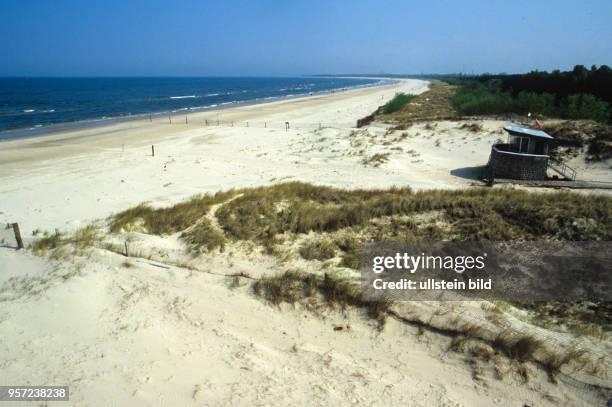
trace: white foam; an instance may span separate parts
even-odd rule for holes
[[[196,95],[184,95],[182,96],[171,96],[170,99],[181,99],[192,98],[196,98]]]

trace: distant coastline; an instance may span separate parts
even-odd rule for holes
[[[137,108],[142,111],[135,113],[117,111],[117,114],[102,115],[95,117],[71,118],[76,115],[71,110],[64,120],[50,122],[34,123],[30,125],[11,127],[8,122],[18,116],[33,114],[62,114],[49,106],[39,109],[34,106],[24,106],[35,104],[22,102],[22,107],[14,106],[14,102],[10,102],[6,83],[12,80],[35,81],[45,79],[87,81],[89,78],[72,78],[68,79],[56,78],[0,78],[0,106],[5,105],[0,112],[0,142],[20,138],[52,134],[57,132],[85,128],[90,128],[151,117],[153,119],[170,115],[186,115],[200,112],[221,110],[229,107],[259,104],[291,99],[388,84],[395,82],[395,79],[375,78],[301,77],[299,78],[254,78],[254,80],[279,81],[275,86],[262,89],[252,85],[247,89],[222,89],[223,84],[217,84],[213,90],[204,92],[186,92],[182,89],[176,89],[175,95],[162,95],[149,99],[157,103],[149,103],[145,100]],[[247,81],[251,78],[177,78],[182,82],[193,80]],[[175,78],[116,78],[121,80],[147,81],[154,87],[154,81],[170,81]],[[166,101],[166,109],[160,111],[161,101]],[[321,82],[309,87],[302,84],[304,82],[313,85],[312,81]],[[121,104],[122,100],[110,100],[109,105],[114,103]],[[94,80],[111,80],[115,78],[90,78]],[[209,99],[210,103],[202,105],[202,99]],[[290,86],[292,81],[298,86]],[[84,111],[85,115],[94,113]],[[126,99],[131,95],[125,93]],[[103,111],[97,106],[97,111]],[[151,110],[146,110],[149,105]]]

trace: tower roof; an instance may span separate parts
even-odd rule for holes
[[[521,126],[513,125],[507,125],[503,127],[507,132],[513,135],[530,137],[534,137],[546,139],[550,140],[555,139],[549,135],[545,132],[541,130]]]

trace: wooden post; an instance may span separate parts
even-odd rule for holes
[[[129,257],[128,244],[128,242],[126,241],[124,242],[125,250],[125,257]]]
[[[155,155],[155,152],[154,145],[152,145],[151,148],[152,153],[152,157],[156,156]]]
[[[205,119],[205,126],[208,126],[208,121],[209,120]]]
[[[172,124],[171,118],[171,114],[169,114],[169,124]]]
[[[189,117],[185,116],[185,123],[187,126],[188,122],[188,118]]]
[[[267,122],[264,122],[264,128],[267,128]]]
[[[24,247],[23,241],[21,235],[18,223],[13,223],[12,225],[15,236],[16,241],[17,243],[18,249],[23,249]]]
[[[246,125],[247,129],[249,127],[249,123],[247,120]]]

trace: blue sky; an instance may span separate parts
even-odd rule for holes
[[[156,0],[140,1],[118,0],[93,1],[53,0],[1,0],[0,5],[0,76],[210,76],[268,75],[275,76],[323,73],[376,73],[521,72],[532,70],[568,69],[577,64],[612,64],[612,1],[608,0],[450,1],[268,0],[234,1]]]

